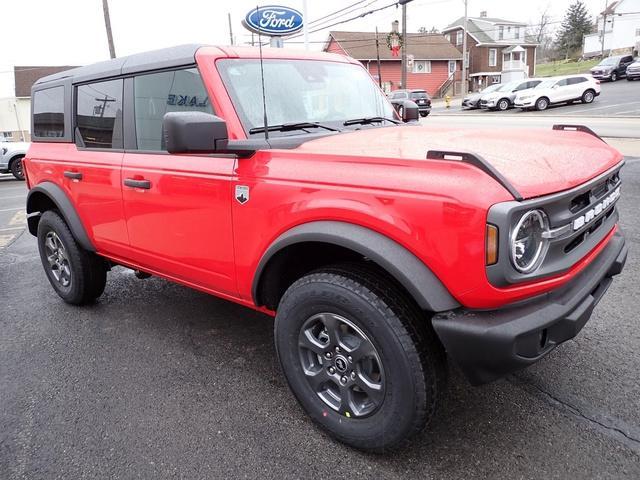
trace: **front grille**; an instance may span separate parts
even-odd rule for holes
[[[499,260],[497,264],[486,268],[490,282],[499,287],[525,281],[529,281],[562,273],[569,269],[591,251],[611,230],[618,220],[616,205],[621,185],[619,173],[620,167],[616,167],[608,172],[574,189],[544,197],[518,202],[514,201],[495,205],[489,211],[488,222],[508,231],[525,212],[535,208],[543,210],[547,214],[551,231],[556,231],[558,235],[551,238],[548,251],[543,262],[537,270],[531,274],[521,274],[512,267],[508,253],[509,249],[508,234],[501,234]]]

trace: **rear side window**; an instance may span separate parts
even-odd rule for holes
[[[577,77],[575,78],[570,78],[569,80],[569,84],[572,85],[586,82],[587,80],[586,78],[582,77]]]
[[[64,86],[60,86],[37,91],[33,95],[33,136],[38,137],[58,138],[64,136]]]
[[[102,148],[106,149],[123,148],[122,125],[122,110],[123,80],[119,79],[78,86],[76,92],[76,122],[77,132],[80,136],[86,148]]]
[[[137,144],[138,149],[157,151],[165,150],[162,128],[162,121],[165,113],[179,111],[199,111],[207,113],[213,113],[211,103],[197,68],[191,68],[182,70],[162,72],[137,76],[134,80],[135,121]]]

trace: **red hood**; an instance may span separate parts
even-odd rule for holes
[[[427,126],[405,126],[401,128],[365,128],[355,132],[329,136],[307,142],[298,147],[298,151],[320,154],[346,155],[414,160],[426,160],[427,150],[467,151],[478,154],[493,165],[516,189],[526,199],[573,188],[611,168],[621,161],[622,157],[619,152],[591,135],[573,131],[559,131],[536,129],[512,129],[496,130],[458,129]]]

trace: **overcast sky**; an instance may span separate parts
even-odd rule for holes
[[[3,47],[0,57],[0,98],[13,95],[13,65],[84,65],[109,58],[102,8],[102,0],[21,0],[3,3],[1,10],[3,21],[0,30],[0,43]],[[256,0],[109,0],[112,26],[117,56],[186,43],[228,44],[230,40],[227,13],[231,13],[233,33],[237,44],[250,41],[251,35],[241,26],[241,21],[248,11],[256,6]],[[554,28],[558,25],[571,0],[469,0],[469,16],[478,16],[482,9],[492,16],[538,24],[541,12],[548,8]],[[441,29],[464,13],[464,0],[414,0],[408,7],[408,31],[417,31],[421,26]],[[372,31],[377,28],[388,31],[393,20],[400,19],[400,9],[392,7],[331,29]],[[308,23],[355,3],[358,0],[308,0]],[[346,11],[336,21],[348,19],[369,10],[391,4],[394,0],[366,0]],[[590,12],[594,16],[604,8],[605,0],[583,0]],[[281,4],[302,10],[302,0],[267,0],[261,4]],[[312,48],[320,49],[329,29],[311,34]],[[287,46],[302,48],[300,43]]]

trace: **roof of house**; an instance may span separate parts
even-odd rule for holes
[[[480,44],[506,44],[508,45],[517,43],[513,39],[497,41],[490,37],[476,22],[480,22],[485,21],[489,23],[522,26],[526,26],[526,23],[515,22],[494,18],[483,18],[467,18],[467,30],[472,37]],[[464,17],[460,17],[444,29],[443,30],[444,33],[457,28],[463,27],[464,23]],[[533,36],[525,34],[524,40],[522,44],[532,45],[537,43]]]
[[[463,58],[461,52],[441,34],[415,33],[407,33],[407,54],[412,55],[418,60],[455,60]],[[346,54],[358,60],[371,60],[376,59],[376,32],[331,31],[325,47],[325,51],[331,39],[336,41]],[[387,45],[387,37],[390,32],[378,32],[380,60],[400,60],[400,56],[393,56]]]
[[[30,97],[31,93],[31,87],[36,81],[42,77],[54,74],[75,68],[74,66],[14,66],[15,95],[17,97]]]
[[[615,1],[607,5],[606,9],[601,12],[600,11],[600,15],[609,15],[614,14],[621,1]]]

